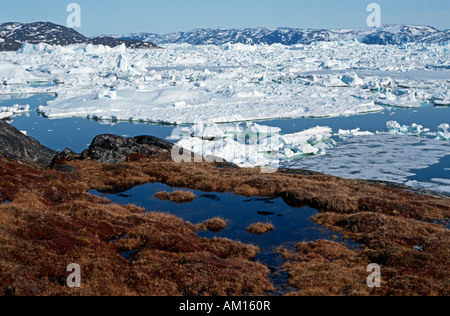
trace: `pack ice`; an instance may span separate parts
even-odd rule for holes
[[[257,124],[244,122],[231,124],[197,124],[191,127],[180,127],[175,130],[170,139],[178,141],[178,146],[206,157],[211,156],[234,163],[241,167],[267,167],[278,168],[282,162],[300,159],[311,155],[324,154],[327,148],[331,148],[335,144],[332,138],[332,130],[328,127],[316,127],[297,133],[281,135],[281,129]]]
[[[269,166],[275,168],[283,166],[296,167],[300,166],[344,177],[350,177],[354,174],[362,174],[368,179],[380,179],[401,182],[406,175],[411,175],[410,170],[415,166],[419,169],[427,167],[426,163],[433,164],[450,152],[449,141],[450,137],[449,124],[442,124],[433,131],[415,123],[410,126],[402,125],[395,121],[387,121],[385,130],[374,133],[360,129],[346,130],[341,129],[334,133],[331,128],[324,126],[319,126],[291,134],[283,134],[281,129],[249,122],[222,124],[196,124],[192,126],[181,126],[176,128],[170,138],[176,141],[178,146],[206,157],[208,156],[217,157],[236,164],[241,167]],[[410,152],[419,155],[424,149],[428,154],[420,159],[412,160],[406,157],[389,166],[384,165],[390,160],[389,155],[400,157],[402,153]],[[368,171],[374,168],[382,168],[378,175],[375,171]],[[412,146],[412,148],[403,148],[399,150],[399,146]],[[311,159],[303,159],[311,156],[322,156]],[[346,164],[356,160],[358,164]],[[416,146],[422,143],[429,147]],[[381,143],[374,147],[376,142]],[[366,171],[359,170],[363,167]],[[339,166],[334,168],[335,163]]]
[[[418,107],[425,103],[450,105],[449,44],[411,44],[400,46],[382,46],[361,44],[356,41],[289,46],[228,44],[219,46],[192,46],[185,44],[172,44],[157,50],[134,50],[121,46],[114,48],[89,45],[74,45],[62,47],[55,47],[43,44],[35,45],[25,44],[19,52],[0,53],[0,80],[5,84],[0,87],[0,93],[25,93],[49,92],[58,94],[56,99],[40,107],[39,111],[48,118],[85,117],[103,120],[126,120],[177,124],[202,122],[213,123],[305,117],[327,117],[358,114],[383,110],[383,106]],[[41,86],[19,85],[29,82],[47,82],[51,84]]]

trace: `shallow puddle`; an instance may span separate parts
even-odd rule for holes
[[[125,192],[114,194],[105,194],[95,191],[90,192],[109,199],[114,203],[122,204],[133,204],[143,207],[149,212],[164,212],[178,217],[194,224],[201,223],[211,218],[220,217],[227,221],[227,228],[218,233],[209,232],[199,232],[198,236],[206,238],[227,238],[260,247],[260,253],[256,260],[269,267],[271,271],[271,280],[277,289],[273,294],[282,294],[288,292],[288,275],[280,269],[286,261],[275,251],[280,246],[291,250],[297,243],[326,239],[345,243],[348,247],[357,248],[357,244],[343,239],[341,235],[334,233],[330,230],[314,223],[310,218],[319,212],[307,206],[299,208],[290,207],[280,198],[243,197],[230,193],[214,193],[191,190],[197,197],[193,202],[180,204],[157,199],[154,195],[161,191],[173,192],[179,190],[160,183],[153,183],[139,186]],[[262,235],[253,235],[247,232],[245,228],[257,222],[269,222],[276,226],[274,230]],[[132,254],[124,252],[123,257],[129,259]]]

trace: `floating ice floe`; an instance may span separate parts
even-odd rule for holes
[[[446,89],[446,91],[442,91],[441,93],[435,93],[433,100],[434,104],[438,106],[450,106],[450,89]]]
[[[10,107],[0,107],[0,119],[10,118],[11,117],[15,115],[27,113],[30,111],[30,106],[28,105],[24,105],[24,106],[16,104]]]
[[[387,92],[379,98],[379,102],[385,105],[400,107],[413,108],[420,107],[422,103],[425,103],[425,100],[419,101],[417,97],[417,92],[413,90],[401,89],[397,89],[391,93],[392,92]]]
[[[356,129],[350,130],[342,130],[340,129],[336,135],[342,138],[356,136],[369,136],[374,135],[374,133],[367,131],[361,131],[360,127]]]
[[[437,127],[437,132],[431,132],[430,128],[425,128],[421,125],[414,123],[410,126],[405,125],[401,125],[395,121],[389,121],[386,123],[387,129],[387,134],[396,135],[419,136],[426,136],[433,137],[439,140],[450,140],[450,128],[449,124],[444,123]],[[377,132],[377,134],[386,134],[386,132]]]
[[[96,117],[106,120],[112,119],[168,123],[173,124],[191,124],[199,121],[206,123],[217,123],[239,121],[249,121],[279,118],[314,117],[328,117],[382,111],[382,107],[375,105],[373,101],[366,101],[358,99],[352,96],[350,91],[346,93],[334,91],[328,88],[318,88],[308,92],[305,88],[298,87],[297,92],[281,93],[270,87],[266,93],[266,97],[261,98],[261,94],[245,88],[241,92],[234,93],[227,89],[222,89],[213,93],[204,89],[190,89],[175,87],[170,87],[151,91],[141,90],[117,90],[114,98],[106,97],[103,92],[95,94],[86,95],[65,99],[62,95],[54,101],[48,102],[48,106],[40,106],[39,111],[49,118],[78,117]]]

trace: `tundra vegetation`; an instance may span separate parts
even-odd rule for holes
[[[294,250],[279,249],[286,261],[284,269],[289,272],[290,284],[296,289],[289,295],[449,295],[450,276],[448,270],[450,240],[448,230],[440,221],[449,219],[450,199],[409,192],[401,188],[311,173],[282,170],[272,174],[262,174],[256,169],[242,169],[226,163],[174,163],[167,154],[128,160],[118,164],[101,163],[79,157],[58,160],[58,169],[43,169],[26,162],[4,158],[0,160],[0,293],[6,295],[254,295],[270,293],[273,287],[269,280],[269,269],[254,260],[260,250],[256,247],[225,239],[202,239],[196,233],[199,227],[170,215],[156,213],[131,205],[120,206],[88,193],[93,189],[108,192],[115,192],[150,182],[161,182],[173,187],[210,192],[231,192],[245,196],[280,197],[291,206],[310,206],[320,210],[314,221],[360,244],[361,249],[349,249],[339,243],[324,240],[308,243],[299,243]],[[82,271],[82,287],[77,290],[66,287],[67,267],[71,262],[79,264]],[[366,268],[369,263],[378,263],[382,269],[382,287],[371,289],[366,286],[367,273]]]

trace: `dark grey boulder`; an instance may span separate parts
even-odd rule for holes
[[[152,148],[156,151],[163,152],[167,152],[171,151],[174,145],[174,144],[159,138],[147,135],[142,135],[144,136],[138,136],[134,138],[137,144],[146,145]]]
[[[0,120],[0,157],[4,157],[19,160],[27,161],[41,167],[48,167],[56,153],[56,152],[42,145],[36,140],[24,134],[3,120]]]
[[[127,160],[132,155],[139,154],[148,157],[157,156],[160,154],[158,151],[157,139],[152,140],[149,138],[145,138],[141,137],[139,143],[136,138],[127,138],[115,135],[110,135],[109,134],[96,136],[89,148],[85,151],[83,153],[84,158],[89,158],[95,161],[103,163],[121,163]],[[163,148],[167,148],[168,144],[164,144]],[[154,144],[149,146],[147,143]],[[166,151],[168,149],[162,149]]]

